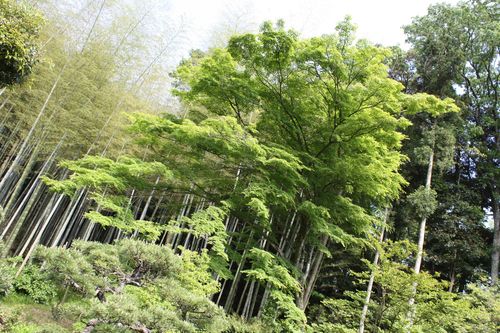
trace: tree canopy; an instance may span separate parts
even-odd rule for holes
[[[0,92],[0,233],[0,329],[9,332],[384,332],[491,332],[498,330],[498,251],[500,244],[497,178],[498,163],[497,104],[498,74],[498,14],[492,1],[475,1],[434,5],[404,28],[410,49],[380,46],[355,37],[355,26],[348,16],[330,34],[305,38],[281,21],[263,23],[258,31],[235,33],[225,43],[206,50],[194,50],[168,74],[162,63],[180,32],[149,29],[157,13],[132,1],[126,5],[104,0],[64,5],[52,0],[41,1],[36,9],[11,1],[1,1],[0,36],[22,51],[0,48],[0,69],[6,74]],[[160,85],[168,85],[178,104],[175,109],[161,97]],[[28,317],[36,310],[48,319],[39,322]],[[159,49],[142,43],[155,40]]]

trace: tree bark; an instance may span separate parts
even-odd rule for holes
[[[358,332],[360,333],[364,333],[365,323],[372,291],[375,275],[375,270],[372,270],[369,280],[367,288],[367,292],[361,315],[360,324]],[[386,207],[384,215],[384,221],[381,230],[379,238],[379,245],[384,241],[385,226],[387,222],[389,211]],[[373,262],[374,268],[378,265],[380,254],[379,250],[377,248]]]
[[[423,249],[424,245],[426,224],[427,219],[425,216],[421,221],[419,231],[418,245],[416,259],[414,269],[414,273],[418,275],[420,273],[421,265],[423,254]],[[412,295],[409,300],[408,323],[406,331],[410,333],[411,327],[413,326],[414,318],[416,310],[415,305],[415,297],[417,285],[417,282],[414,282],[412,288]],[[432,149],[429,158],[428,168],[427,172],[425,189],[430,192],[431,186],[433,169],[434,157],[434,149]]]
[[[493,196],[493,220],[494,234],[492,247],[491,262],[491,283],[494,285],[498,283],[499,270],[500,252],[500,207],[497,196]]]

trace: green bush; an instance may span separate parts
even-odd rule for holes
[[[38,12],[24,4],[14,0],[2,0],[0,3],[0,87],[22,81],[31,71],[37,59],[38,51],[36,40],[43,22],[43,18]]]
[[[54,300],[57,295],[57,286],[49,279],[47,274],[34,265],[29,265],[23,272],[14,282],[14,287],[17,292],[30,296],[36,303],[47,304]]]
[[[5,296],[12,290],[14,282],[16,271],[12,264],[19,259],[17,258],[8,258],[6,259],[0,258],[0,297]],[[2,253],[4,248],[2,243],[0,243],[0,253]]]
[[[8,294],[11,290],[13,286],[15,271],[11,268],[13,267],[4,262],[0,261],[0,296],[4,296]]]
[[[122,329],[140,324],[156,332],[206,332],[217,333],[224,332],[228,328],[226,316],[222,308],[210,301],[208,296],[218,290],[218,285],[212,278],[205,255],[185,250],[180,256],[170,249],[141,241],[125,239],[119,241],[112,245],[93,242],[74,242],[70,249],[40,247],[36,253],[34,262],[44,262],[44,273],[32,267],[26,270],[26,290],[33,286],[33,282],[40,282],[37,277],[46,275],[45,280],[52,281],[61,289],[66,288],[73,294],[81,297],[81,302],[61,302],[58,307],[59,317],[78,318],[83,324],[93,319],[100,321],[93,331],[118,332]],[[95,290],[101,290],[103,303],[95,297]]]

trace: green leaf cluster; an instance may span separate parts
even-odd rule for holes
[[[295,305],[294,296],[301,292],[301,286],[285,263],[278,257],[266,251],[256,248],[249,250],[248,258],[252,265],[251,268],[243,271],[250,279],[255,281],[269,289],[269,300],[264,311],[263,317],[273,331],[290,332],[296,332],[304,329],[306,325],[306,318],[303,312]]]
[[[369,309],[366,328],[370,332],[404,332],[407,326],[408,300],[412,292],[412,284],[417,280],[417,291],[415,300],[416,308],[416,317],[410,332],[430,332],[434,333],[449,332],[494,332],[498,327],[498,317],[492,314],[498,305],[498,301],[490,301],[498,296],[498,290],[484,285],[469,285],[467,293],[457,294],[447,291],[448,283],[439,279],[425,272],[415,275],[408,267],[405,261],[417,249],[407,241],[400,242],[388,242],[383,245],[381,256],[381,263],[377,266],[370,265],[370,269],[375,271],[375,285]],[[316,318],[312,327],[314,331],[323,332],[357,332],[361,310],[365,297],[366,291],[345,292],[343,297],[334,299],[324,299],[319,307],[312,310],[312,316]],[[369,272],[357,274],[362,287],[366,281]]]
[[[32,71],[33,67],[38,59],[38,50],[37,39],[41,27],[44,21],[40,13],[24,2],[20,3],[14,0],[0,0],[0,86],[8,85],[20,82]]]

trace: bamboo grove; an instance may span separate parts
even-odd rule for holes
[[[159,33],[151,34],[151,22],[164,22],[154,8],[159,4],[94,0],[63,4],[59,1],[42,0],[31,4],[0,0],[0,277],[0,330],[11,332],[492,332],[499,329],[498,273],[500,242],[498,176],[498,109],[499,47],[498,4],[494,1],[468,1],[452,5],[437,4],[404,27],[410,50],[383,47],[355,37],[355,26],[347,17],[328,35],[304,39],[281,21],[263,23],[258,32],[234,34],[223,47],[192,51],[180,64],[170,67],[168,59],[183,40],[183,23],[152,27]],[[30,322],[14,309],[27,312],[34,303],[44,304],[50,326]]]

